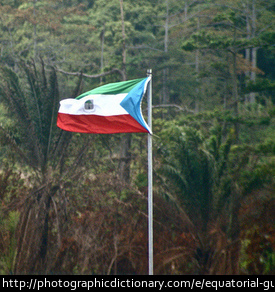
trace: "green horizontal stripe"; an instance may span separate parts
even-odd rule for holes
[[[105,94],[107,95],[123,93],[128,93],[140,82],[146,78],[139,78],[141,79],[137,79],[126,81],[118,82],[114,83],[110,83],[96,88],[82,94],[77,97],[76,98],[76,99],[80,99],[88,95],[97,94]]]

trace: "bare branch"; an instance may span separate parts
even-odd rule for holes
[[[185,111],[189,112],[194,113],[194,111],[190,109],[189,110],[186,106],[182,107],[178,105],[174,104],[162,104],[158,105],[153,105],[152,108],[159,108],[170,107],[174,107],[178,109],[180,111]]]
[[[121,76],[124,81],[125,76],[124,72],[121,70],[117,68],[115,68],[109,71],[98,74],[91,75],[82,73],[83,72],[68,72],[63,70],[59,68],[56,68],[56,72],[57,71],[64,74],[68,75],[77,76],[81,76],[89,78],[96,78],[103,77],[107,75],[109,75],[115,73],[119,73]]]

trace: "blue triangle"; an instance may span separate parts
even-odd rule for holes
[[[152,132],[150,131],[149,127],[145,121],[141,112],[141,103],[146,90],[147,82],[149,77],[144,79],[135,86],[127,95],[122,101],[120,104],[132,117],[150,133]]]

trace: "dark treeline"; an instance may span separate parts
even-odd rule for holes
[[[275,70],[274,52],[275,4],[270,0],[140,0],[72,0],[68,1],[38,0],[29,1],[5,0],[0,3],[0,190],[0,274],[147,274],[147,138],[145,134],[92,135],[65,132],[56,127],[56,118],[60,100],[74,97],[102,84],[145,77],[147,69],[153,70],[154,236],[154,274],[247,274],[275,274],[274,198],[275,152],[275,96]],[[143,101],[143,111],[146,119],[146,100]]]

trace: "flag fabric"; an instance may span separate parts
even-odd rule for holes
[[[66,131],[84,133],[97,133],[104,134],[123,133],[138,132],[151,133],[151,131],[144,119],[141,110],[141,103],[151,77],[138,79],[107,84],[96,88],[90,91],[84,93],[74,99],[65,99],[61,101],[57,119],[57,126]]]

